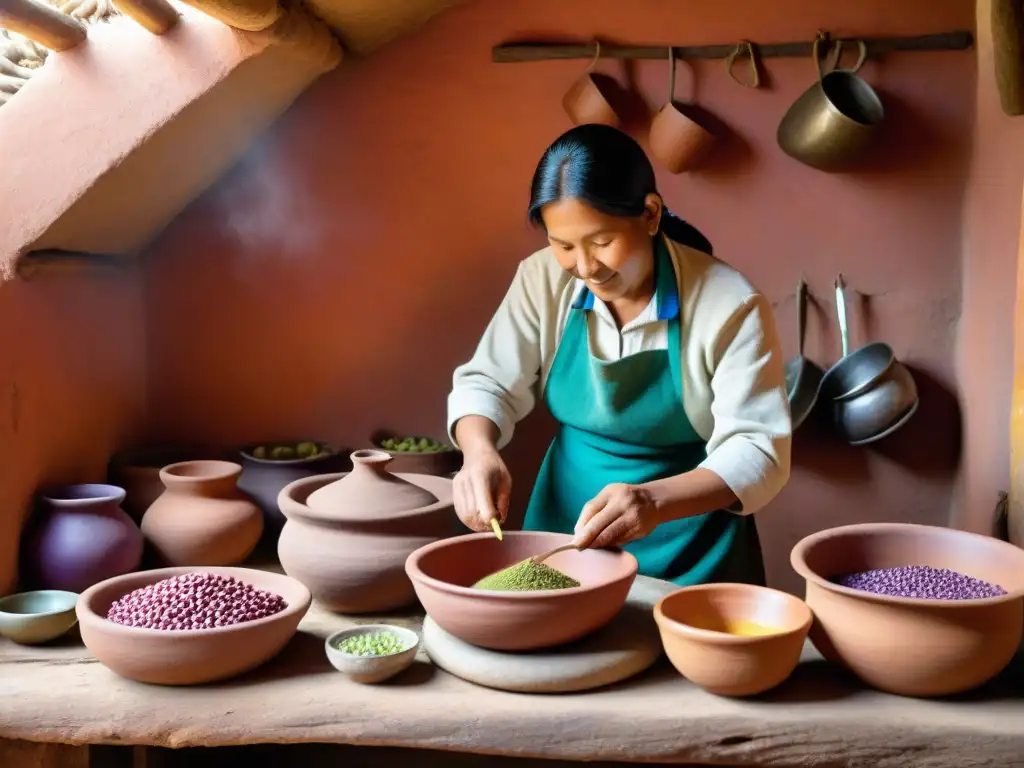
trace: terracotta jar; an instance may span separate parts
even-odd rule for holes
[[[143,537],[136,525],[119,506],[126,496],[123,488],[105,484],[79,484],[48,489],[40,494],[40,510],[29,523],[23,542],[22,558],[25,580],[35,588],[81,592],[100,581],[134,571],[139,567],[143,552]]]
[[[279,537],[278,556],[285,572],[305,584],[315,599],[330,610],[342,613],[366,613],[397,608],[415,601],[415,591],[405,571],[405,560],[417,548],[456,533],[452,479],[428,475],[394,474],[386,469],[392,457],[383,451],[363,450],[352,453],[352,472],[322,475],[293,481],[280,492],[279,505],[287,520]]]
[[[142,519],[141,531],[162,564],[177,566],[228,566],[242,563],[253,551],[263,531],[263,518],[259,507],[236,486],[243,467],[238,464],[225,461],[202,460],[181,462],[164,467],[159,473],[166,490],[149,508]]]
[[[277,501],[281,489],[295,480],[342,469],[339,463],[342,458],[330,447],[322,443],[309,441],[328,453],[311,458],[277,459],[256,457],[253,453],[257,446],[250,446],[239,450],[243,469],[238,482],[239,488],[249,495],[261,509],[264,517],[264,535],[275,540],[285,522]]]
[[[186,460],[204,458],[215,458],[214,454],[209,448],[183,447],[159,447],[119,452],[109,462],[107,476],[108,482],[124,488],[126,496],[121,506],[136,522],[140,521],[149,507],[164,491],[164,486],[160,478],[160,469],[170,464]]]

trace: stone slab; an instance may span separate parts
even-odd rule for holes
[[[623,681],[649,668],[664,652],[652,613],[654,605],[661,596],[678,588],[672,583],[639,575],[631,588],[622,612],[606,627],[581,641],[557,648],[525,653],[500,652],[474,646],[446,632],[428,616],[423,622],[422,643],[429,657],[438,667],[465,680],[490,688],[523,693],[564,693],[590,690]]]

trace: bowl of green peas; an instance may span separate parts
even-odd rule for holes
[[[373,446],[390,454],[394,458],[388,467],[390,472],[412,474],[423,474],[439,476],[448,476],[456,472],[462,467],[462,453],[446,439],[441,441],[431,437],[404,434],[388,430],[379,430],[370,437]]]
[[[419,647],[420,639],[417,633],[406,628],[387,624],[372,624],[335,632],[327,638],[325,644],[326,654],[332,666],[356,682],[367,684],[381,683],[399,674],[412,665]]]

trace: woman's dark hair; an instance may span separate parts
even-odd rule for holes
[[[541,210],[545,205],[566,198],[577,199],[605,214],[624,217],[636,217],[644,213],[646,196],[657,191],[653,167],[640,145],[628,135],[612,127],[599,124],[586,124],[575,127],[563,134],[546,149],[533,176],[528,217],[535,226],[544,227]],[[665,209],[660,220],[660,232],[673,241],[712,254],[712,246],[705,236],[694,227]]]

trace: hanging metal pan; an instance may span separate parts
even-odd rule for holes
[[[850,353],[849,348],[849,336],[845,298],[845,286],[841,272],[837,277],[835,284],[837,311],[842,347],[842,358],[827,371],[821,381],[819,396],[837,400],[853,397],[867,389],[884,375],[895,360],[894,352],[889,345],[881,342],[870,343]]]
[[[803,350],[806,324],[807,292],[806,282],[801,278],[798,285],[796,298],[797,310],[797,356],[786,363],[785,374],[793,431],[800,426],[813,409],[817,400],[819,388],[824,372],[819,366],[804,356]]]

